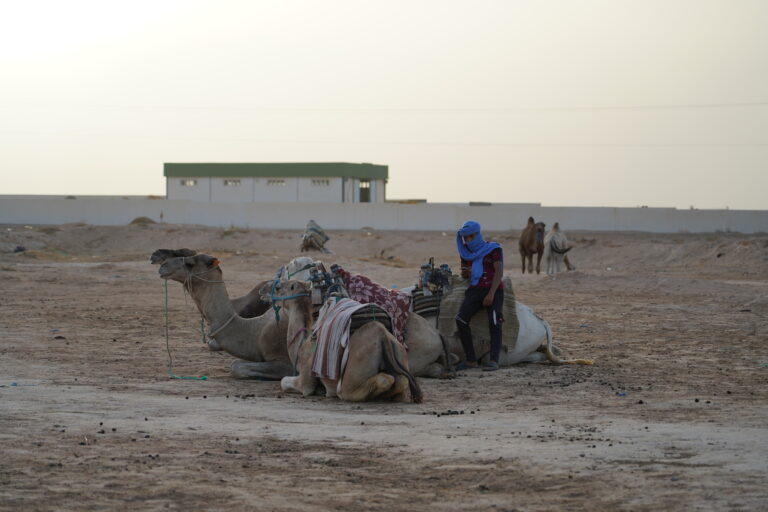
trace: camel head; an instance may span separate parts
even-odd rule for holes
[[[205,281],[211,281],[220,282],[222,279],[222,273],[219,267],[219,260],[206,254],[198,254],[191,256],[181,256],[169,258],[163,262],[158,271],[162,279],[169,279],[183,283],[190,283],[196,278]]]
[[[307,281],[309,280],[310,273],[310,269],[318,265],[322,265],[322,262],[313,260],[311,257],[297,257],[290,261],[279,274],[279,279],[284,280],[282,281],[293,279]]]
[[[268,282],[262,289],[262,296],[264,296],[272,301],[289,301],[293,299],[307,298],[311,290],[311,284],[309,283],[297,280],[289,280],[285,281],[276,281]]]
[[[159,249],[154,252],[151,256],[150,260],[152,264],[161,264],[170,258],[192,256],[196,254],[196,251],[185,248],[180,249]]]
[[[268,297],[273,304],[273,309],[278,309],[282,307],[289,311],[294,311],[302,315],[306,322],[310,322],[312,317],[311,313],[312,307],[311,298],[311,284],[306,282],[295,280],[289,280],[287,281],[273,281]]]
[[[266,302],[271,302],[271,296],[273,292],[273,286],[276,286],[276,281],[278,286],[281,280],[277,280],[273,280],[264,281],[258,292],[261,301]]]

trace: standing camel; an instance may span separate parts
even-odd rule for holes
[[[535,223],[533,217],[529,217],[527,226],[522,230],[519,241],[519,249],[522,260],[522,272],[524,275],[526,268],[526,257],[528,260],[528,269],[529,273],[533,273],[533,255],[537,253],[536,274],[540,274],[540,265],[544,250],[544,240],[545,224],[542,222]]]
[[[167,258],[159,268],[160,277],[180,282],[189,293],[198,308],[211,327],[208,337],[223,350],[240,359],[232,364],[232,372],[235,377],[277,380],[293,373],[285,344],[288,322],[283,316],[278,320],[271,309],[257,318],[244,318],[239,315],[229,298],[223,279],[223,275],[217,259],[204,254],[197,254],[193,256]]]
[[[345,362],[337,377],[314,377],[313,364],[319,342],[312,336],[312,307],[309,290],[310,286],[300,281],[281,281],[274,286],[274,298],[281,301],[288,320],[288,332],[287,339],[289,356],[298,371],[298,376],[284,377],[281,382],[283,391],[294,391],[306,396],[313,394],[319,381],[326,388],[326,396],[357,402],[378,399],[387,399],[395,401],[405,401],[410,393],[411,400],[418,403],[422,401],[422,394],[418,384],[409,370],[405,349],[381,323],[373,321],[364,324],[349,337]]]

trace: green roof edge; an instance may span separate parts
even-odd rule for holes
[[[164,176],[169,177],[297,177],[341,177],[371,179],[388,179],[388,166],[363,163],[308,163],[164,163]]]

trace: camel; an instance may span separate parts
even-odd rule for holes
[[[409,370],[405,349],[381,323],[373,321],[365,324],[356,330],[349,338],[346,361],[338,379],[314,377],[312,368],[317,342],[312,335],[312,306],[310,296],[310,285],[300,281],[279,281],[273,288],[274,298],[281,301],[285,314],[288,318],[287,342],[290,359],[297,369],[299,375],[282,378],[281,385],[282,390],[301,393],[305,397],[313,394],[319,382],[323,384],[328,397],[337,397],[343,400],[357,402],[379,399],[387,399],[395,401],[405,401],[409,394],[413,402],[419,403],[423,400],[420,387]]]
[[[242,318],[252,318],[260,316],[270,309],[271,303],[261,300],[261,291],[270,281],[262,281],[255,286],[250,292],[240,297],[230,299],[235,310]],[[194,250],[188,249],[157,249],[151,256],[150,260],[152,264],[161,264],[170,258],[193,256],[198,253]],[[221,346],[213,339],[208,341],[209,350],[216,351],[222,350]]]
[[[203,316],[212,327],[208,335],[217,347],[240,359],[234,362],[231,368],[233,376],[240,378],[253,378],[267,380],[276,380],[293,373],[286,347],[285,340],[288,327],[288,321],[283,317],[278,320],[274,312],[270,310],[255,318],[244,318],[238,314],[229,297],[223,279],[223,275],[217,259],[205,254],[197,254],[192,256],[167,258],[159,268],[160,278],[180,282],[189,293]]]
[[[448,361],[453,362],[462,360],[466,357],[453,328],[450,332],[441,332],[434,327],[434,319],[430,316],[426,318],[412,312],[406,324],[406,344],[409,348],[408,359],[414,375],[433,378],[451,376]],[[500,355],[499,366],[506,367],[521,363],[532,363],[549,362],[556,365],[567,364],[592,364],[591,360],[582,359],[568,360],[560,359],[558,348],[552,344],[553,336],[551,326],[528,306],[516,300],[515,309],[519,323],[518,335],[514,343],[506,343]],[[282,273],[305,281],[309,279],[310,267],[319,263],[308,257],[300,257],[291,261]],[[469,283],[457,276],[452,276],[452,293],[463,293]],[[471,325],[485,321],[485,314],[477,314]],[[511,280],[507,277],[504,284],[507,289],[512,290]],[[408,292],[412,291],[413,287],[401,289]],[[458,310],[448,316],[454,317]],[[507,346],[514,347],[508,351]]]
[[[567,269],[571,271],[571,266],[567,259],[567,252],[572,249],[568,245],[568,241],[564,232],[560,231],[559,224],[557,221],[546,235],[544,241],[544,254],[545,268],[547,275],[550,275],[561,272],[561,264],[565,263]]]
[[[419,377],[434,378],[446,378],[452,375],[450,368],[454,360],[458,361],[458,357],[451,357],[446,351],[447,345],[442,335],[432,323],[416,313],[411,312],[405,324],[405,337],[404,342],[408,349],[408,363],[412,374]],[[290,279],[309,281],[311,268],[317,265],[322,265],[322,262],[314,260],[310,257],[305,256],[295,258],[285,266],[284,270],[279,273],[279,278],[284,281]]]
[[[544,249],[543,239],[544,239],[545,224],[542,222],[535,223],[533,217],[529,217],[527,226],[522,230],[519,241],[519,249],[522,260],[522,272],[524,275],[526,268],[526,257],[528,260],[528,269],[529,273],[533,273],[533,255],[537,253],[536,273],[540,274],[540,265]]]
[[[318,251],[329,253],[330,251],[325,248],[325,243],[330,239],[325,232],[314,220],[310,220],[307,224],[303,236],[302,234],[301,252]]]
[[[499,361],[499,367],[506,367],[521,363],[534,363],[549,362],[554,365],[571,364],[581,364],[590,365],[594,363],[590,360],[582,359],[576,359],[572,360],[562,359],[558,356],[559,349],[553,345],[553,336],[551,327],[548,322],[540,317],[530,307],[516,300],[514,306],[519,325],[517,337],[514,341],[504,339]],[[453,320],[461,301],[447,300],[443,298],[440,326],[444,336],[448,341],[450,352],[456,355],[462,360],[466,357],[456,332]],[[486,351],[477,346],[477,335],[487,323],[487,316],[481,311],[472,318],[470,325],[475,335],[476,353],[481,354]],[[452,275],[452,289],[445,294],[446,298],[456,294],[463,295],[468,285],[468,280]],[[512,290],[512,284],[510,278],[504,277],[504,285],[506,290]],[[444,318],[450,320],[445,323]]]

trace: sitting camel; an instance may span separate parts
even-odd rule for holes
[[[526,268],[526,257],[528,260],[528,269],[529,273],[533,273],[533,255],[537,253],[536,274],[540,274],[540,265],[544,250],[544,240],[545,224],[542,222],[535,223],[533,217],[529,217],[527,226],[522,230],[519,241],[519,250],[522,260],[522,272],[524,275]]]
[[[458,361],[458,357],[452,357],[447,352],[447,345],[441,333],[436,329],[434,325],[418,314],[411,312],[408,316],[404,329],[404,342],[408,349],[408,361],[412,374],[419,377],[436,378],[443,378],[451,376],[451,368],[453,360]],[[309,281],[311,268],[323,263],[305,256],[296,258],[285,266],[284,271],[280,272],[279,276],[282,281],[293,279],[303,281]],[[366,303],[363,297],[354,297],[361,302]]]
[[[504,303],[505,318],[499,366],[505,367],[520,363],[537,363],[547,361],[554,365],[571,364],[579,364],[592,365],[593,361],[586,359],[563,360],[558,356],[559,350],[554,346],[551,326],[528,306],[515,300],[510,279],[506,277],[504,281],[505,305]],[[444,336],[448,341],[450,352],[457,355],[462,360],[466,358],[457,334],[454,319],[460,306],[462,297],[469,284],[468,280],[452,275],[452,288],[445,296],[441,305],[440,318],[440,327]],[[477,355],[489,352],[479,345],[488,343],[487,317],[483,312],[474,316],[470,322]],[[514,323],[515,317],[517,321],[517,331],[510,325]],[[515,339],[508,338],[515,333]],[[477,336],[484,332],[485,336]]]
[[[546,273],[550,275],[561,272],[561,267],[564,262],[567,269],[571,271],[571,266],[567,259],[567,252],[572,249],[568,245],[568,241],[565,233],[560,230],[558,221],[556,222],[551,230],[546,234],[544,241],[544,257]]]
[[[232,364],[232,374],[238,378],[251,378],[277,380],[287,375],[291,375],[293,370],[288,357],[285,341],[288,325],[287,320],[283,317],[278,320],[272,310],[254,318],[244,318],[240,316],[230,300],[223,279],[223,275],[217,259],[204,254],[197,254],[193,256],[166,258],[159,269],[160,277],[180,282],[188,292],[204,317],[212,327],[208,336],[217,347],[240,359]]]
[[[327,253],[331,252],[325,248],[325,243],[330,239],[325,232],[314,220],[310,220],[307,224],[303,236],[302,234],[301,252],[310,251],[312,250]]]
[[[465,356],[455,331],[454,319],[461,301],[454,299],[455,311],[451,311],[447,301],[443,298],[443,307],[440,317],[449,321],[438,322],[441,330],[436,329],[433,315],[424,316],[411,312],[406,323],[405,342],[408,347],[408,360],[414,376],[439,378],[447,376],[450,362],[463,360]],[[511,300],[505,300],[505,304],[514,304],[510,317],[516,314],[519,327],[515,340],[504,340],[499,365],[505,367],[520,363],[549,362],[553,364],[592,364],[591,360],[580,359],[564,360],[558,357],[559,349],[552,344],[552,330],[549,324],[526,305],[514,299],[511,280],[507,278],[505,282],[505,296],[508,292]],[[301,257],[293,260],[286,266],[284,274],[305,281],[309,279],[310,267],[319,263],[308,257]],[[468,285],[467,281],[457,276],[452,276],[452,291],[445,295],[462,296]],[[485,315],[479,314],[472,318],[471,326],[475,332],[482,330],[482,324],[487,321]],[[403,291],[411,292],[413,288],[404,288]]]
[[[327,375],[321,378],[313,376],[313,360],[319,353],[317,339],[312,336],[312,305],[309,297],[310,285],[296,280],[278,282],[273,288],[273,297],[281,302],[288,319],[288,352],[292,362],[298,370],[298,376],[283,377],[281,384],[282,390],[298,392],[305,396],[313,395],[319,380],[326,389],[326,396],[357,402],[378,399],[387,399],[395,401],[405,401],[410,393],[412,401],[418,403],[422,401],[422,394],[419,386],[409,369],[405,349],[381,323],[373,321],[364,324],[350,335],[343,364],[336,379]]]

